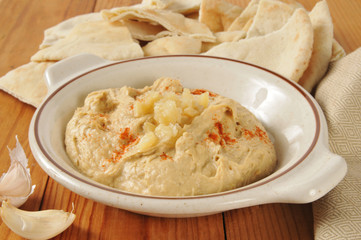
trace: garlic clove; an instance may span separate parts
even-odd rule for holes
[[[13,205],[18,207],[23,204],[32,193],[34,189],[35,185],[31,186],[32,181],[31,180],[30,171],[28,168],[28,160],[22,147],[17,137],[16,138],[16,147],[12,150],[9,149],[9,153],[11,160],[11,164],[8,171],[1,176],[0,181],[0,200],[4,200],[9,199]]]
[[[13,162],[10,167],[7,173],[3,174],[3,175],[0,182],[0,195],[7,196],[22,197],[25,193],[26,195],[30,192],[31,188],[31,180],[29,175],[24,167],[18,162]]]
[[[0,196],[0,201],[4,200],[8,200],[13,206],[18,207],[24,204],[32,193],[34,192],[35,186],[36,185],[33,185],[31,191],[28,195],[20,197],[3,196]]]
[[[53,237],[61,233],[71,225],[75,219],[75,214],[71,212],[65,212],[61,210],[57,210],[29,211],[20,210],[12,205],[7,201],[3,201],[0,210],[0,214],[3,221],[11,230],[20,236],[29,239],[48,239]]]

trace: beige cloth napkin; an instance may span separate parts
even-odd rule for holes
[[[315,97],[323,110],[328,123],[329,133],[329,143],[331,151],[344,157],[348,166],[348,171],[345,177],[340,184],[325,196],[319,200],[313,203],[314,224],[315,240],[325,239],[329,240],[336,239],[361,239],[361,47],[345,57],[331,64],[328,72],[316,90]]]

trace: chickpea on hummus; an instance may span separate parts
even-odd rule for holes
[[[273,172],[277,161],[274,147],[264,128],[252,113],[235,101],[202,89],[184,89],[178,80],[167,78],[159,78],[153,85],[138,89],[127,87],[102,90],[90,93],[85,100],[84,106],[77,109],[66,127],[65,142],[68,155],[80,172],[99,182],[124,191],[148,195],[167,196],[190,196],[221,192],[246,185],[265,177]]]

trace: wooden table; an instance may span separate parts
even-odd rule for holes
[[[40,167],[34,159],[29,148],[28,137],[28,127],[35,109],[0,90],[0,167],[1,173],[7,171],[10,161],[6,146],[13,148],[15,144],[15,136],[17,135],[29,158],[31,175],[36,188],[34,193],[22,207],[27,210],[52,209],[62,209],[69,212],[74,202],[77,217],[72,226],[56,238],[58,239],[229,239],[313,239],[313,233],[312,204],[270,204],[229,211],[211,216],[192,218],[174,219],[150,217],[140,215],[107,206],[84,198],[66,189],[49,177]],[[29,62],[30,57],[35,53],[43,38],[43,31],[47,28],[56,24],[63,20],[77,15],[118,6],[129,5],[140,2],[136,0],[85,0],[81,1],[65,0],[16,0],[0,0],[0,76],[21,65]],[[328,0],[329,7],[334,21],[334,29],[335,37],[348,53],[361,46],[361,0]],[[0,239],[19,239],[19,237],[10,231],[0,219]],[[317,0],[299,0],[308,10],[312,9]],[[230,2],[245,6],[248,0],[234,0]]]

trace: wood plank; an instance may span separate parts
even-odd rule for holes
[[[1,51],[0,58],[0,76],[21,65],[29,62],[30,57],[36,52],[43,38],[43,31],[47,28],[57,23],[66,18],[93,10],[94,6],[94,1],[74,1],[68,0],[40,1],[20,0],[22,1],[2,0],[0,4],[1,13],[0,18],[2,25],[0,29],[0,47]],[[1,134],[0,143],[0,167],[1,173],[7,171],[10,164],[10,158],[6,147],[15,148],[15,136],[18,135],[19,140],[22,145],[29,160],[29,167],[33,182],[36,186],[35,191],[28,200],[22,207],[22,209],[31,210],[38,210],[41,204],[43,195],[48,177],[36,162],[31,153],[28,141],[28,135],[29,123],[36,108],[23,103],[3,91],[0,91],[1,106],[0,111],[0,130]],[[0,239],[22,239],[9,230],[5,224],[1,220],[0,229]]]
[[[44,34],[43,35],[44,30],[70,17],[89,12],[91,12],[94,8],[95,1],[73,1],[69,0],[39,1],[28,1],[30,0],[14,1],[4,0],[0,2],[0,9],[2,9],[0,17],[0,21],[4,24],[5,28],[1,28],[0,37],[1,35],[0,46],[3,52],[0,56],[0,77],[10,70],[21,65],[29,62],[30,58],[38,49],[38,47],[42,41]]]
[[[33,184],[36,184],[36,189],[25,204],[23,206],[24,209],[33,210],[38,210],[42,198],[46,183],[48,177],[37,164],[31,154],[30,148],[27,140],[28,124],[22,123],[22,119],[30,119],[34,111],[33,107],[22,103],[20,104],[15,98],[9,97],[4,97],[7,93],[0,92],[1,105],[0,112],[0,121],[5,124],[0,124],[0,130],[1,134],[0,143],[0,168],[1,174],[7,171],[10,164],[10,159],[8,151],[6,148],[7,146],[12,149],[15,147],[15,136],[18,135],[18,138],[29,160],[29,166],[32,177]],[[10,231],[8,227],[1,221],[0,224],[0,239],[18,239],[17,235]],[[12,123],[9,127],[8,123]]]
[[[248,239],[313,239],[312,204],[270,204],[240,209],[205,217],[179,219],[150,217],[136,214],[106,206],[84,198],[68,190],[48,177],[38,165],[31,154],[27,138],[29,122],[35,109],[0,91],[0,130],[1,134],[0,143],[0,172],[6,171],[9,165],[9,158],[6,146],[13,148],[15,144],[15,135],[19,136],[20,141],[29,157],[30,169],[34,183],[37,187],[34,193],[22,208],[27,210],[48,209],[62,209],[66,211],[71,211],[71,204],[75,203],[76,220],[73,225],[55,239],[109,239],[122,237],[122,239],[214,239]],[[140,0],[99,0],[75,1],[67,0],[39,1],[21,0],[17,1],[7,0],[0,0],[0,20],[3,24],[0,28],[0,77],[12,69],[28,62],[30,58],[36,51],[43,38],[43,31],[47,28],[56,24],[63,20],[76,15],[140,2]],[[334,22],[335,37],[348,53],[361,46],[361,18],[359,14],[361,10],[361,1],[357,0],[340,1],[336,0],[327,0]],[[1,221],[0,226],[0,239],[22,239],[10,231]],[[298,0],[305,6],[307,10],[311,10],[317,0]],[[250,0],[228,0],[245,7]]]
[[[267,205],[262,205],[251,207],[225,212],[225,226],[227,238],[228,240],[235,239],[239,239],[241,235],[243,239],[248,239],[252,240],[261,239],[298,239],[302,240],[313,239],[313,228],[312,224],[307,224],[312,218],[310,204],[265,204]]]
[[[327,0],[333,20],[334,26],[334,36],[337,41],[342,45],[347,54],[355,50],[361,46],[361,25],[360,23],[361,1],[357,0],[340,1],[338,0]]]
[[[42,209],[51,209],[49,208],[62,209],[65,211],[71,211],[73,202],[76,210],[74,212],[77,216],[75,222],[64,232],[54,239],[111,239],[115,236],[123,236],[122,239],[224,239],[222,214],[217,214],[203,217],[187,218],[163,218],[146,216],[107,206],[82,197],[70,191],[50,178],[44,196]]]

